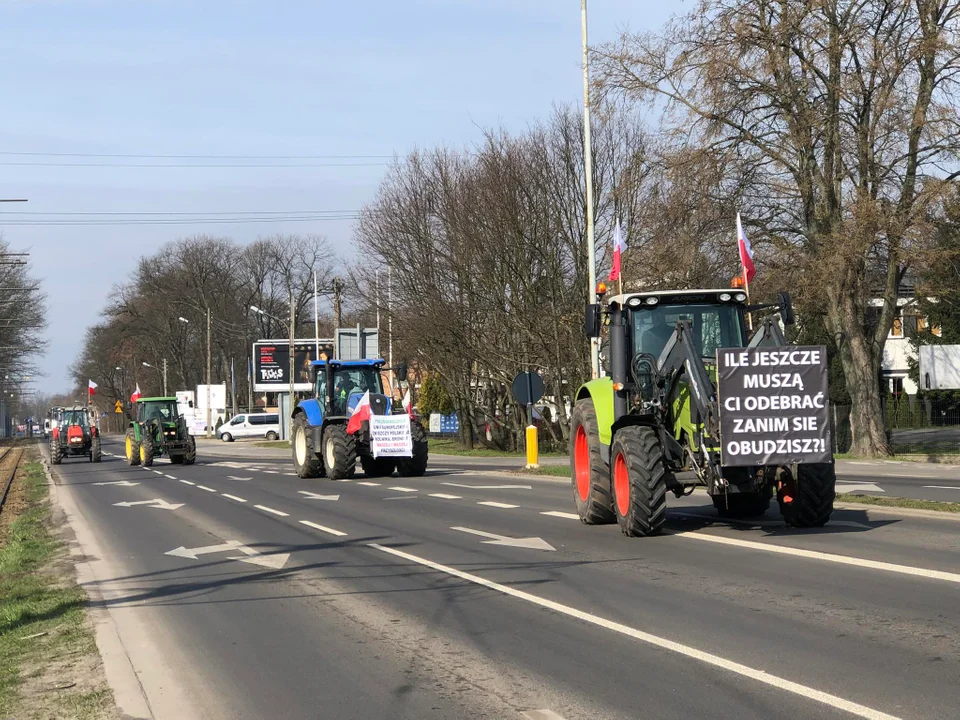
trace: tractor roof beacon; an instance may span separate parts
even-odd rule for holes
[[[135,419],[128,424],[125,440],[125,454],[128,465],[141,465],[148,467],[152,465],[155,458],[166,454],[173,464],[193,464],[196,459],[196,441],[189,432],[185,418],[179,412],[176,397],[142,397],[137,400],[135,411]]]
[[[586,307],[585,329],[588,337],[600,337],[603,315],[609,319],[609,375],[585,383],[578,391],[572,416],[571,455],[573,493],[579,516],[586,525],[617,522],[629,537],[657,534],[665,521],[666,491],[680,497],[703,485],[722,515],[732,517],[760,516],[766,512],[775,491],[784,521],[795,527],[823,526],[831,515],[835,490],[835,475],[833,461],[781,466],[726,466],[722,465],[716,361],[718,349],[786,345],[780,324],[793,325],[794,315],[789,295],[781,291],[777,303],[748,306],[745,292],[737,289],[705,289],[634,293],[613,296],[603,305],[605,287],[598,286],[597,302]],[[747,312],[755,313],[761,320],[752,337],[748,334]]]
[[[295,470],[301,478],[327,477],[333,479],[353,477],[358,458],[366,476],[390,476],[396,469],[402,476],[422,476],[426,470],[428,454],[426,434],[417,417],[409,418],[413,453],[409,456],[374,457],[368,422],[364,420],[358,432],[346,432],[350,416],[364,395],[369,392],[370,415],[403,414],[403,407],[396,407],[384,393],[381,374],[385,360],[320,360],[312,362],[310,372],[315,396],[299,403],[292,416],[291,445]],[[402,382],[406,380],[406,365],[401,365],[394,369],[397,378]]]

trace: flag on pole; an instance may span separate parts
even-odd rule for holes
[[[130,403],[136,403],[141,396],[141,392],[138,383],[134,392],[130,397]]]
[[[92,380],[88,380],[88,396],[92,396],[96,394],[96,389],[99,385]]]
[[[753,261],[753,253],[751,244],[744,232],[742,226],[739,211],[737,214],[737,235],[739,255],[747,285],[752,282],[756,274],[755,267]]]
[[[347,434],[353,434],[357,432],[361,429],[362,422],[369,419],[371,415],[370,400],[370,394],[368,390],[360,400],[349,418],[346,430]]]
[[[402,402],[404,410],[408,415],[412,415],[412,400],[410,388],[408,386],[406,393],[403,398]]]
[[[621,272],[621,254],[627,248],[623,238],[619,220],[618,218],[615,225],[613,241],[614,245],[613,263],[609,277],[609,281],[614,281],[619,280]]]

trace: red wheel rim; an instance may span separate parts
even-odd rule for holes
[[[577,429],[576,433],[574,451],[575,475],[577,489],[580,500],[585,502],[588,498],[590,489],[590,472],[588,439],[584,428],[581,424]]]
[[[614,466],[614,490],[617,509],[621,516],[626,516],[629,510],[630,500],[629,475],[627,465],[624,457],[622,453],[618,453],[615,459]]]

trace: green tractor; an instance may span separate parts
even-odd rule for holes
[[[166,454],[173,464],[194,464],[196,457],[196,441],[188,431],[186,420],[179,414],[176,397],[139,398],[135,407],[135,419],[129,423],[125,440],[125,452],[127,464],[133,466],[141,464],[148,467],[152,465],[155,458]]]
[[[679,498],[703,486],[722,517],[762,517],[775,493],[786,524],[796,527],[824,526],[832,513],[835,490],[835,470],[828,440],[797,441],[783,418],[765,418],[784,432],[779,442],[758,440],[758,433],[721,437],[721,416],[737,404],[722,408],[718,389],[718,358],[731,351],[746,358],[786,344],[776,315],[788,326],[795,321],[788,293],[782,292],[776,304],[749,305],[742,289],[713,289],[622,294],[609,299],[603,308],[603,292],[598,292],[598,302],[587,306],[586,329],[587,337],[599,337],[605,316],[609,330],[609,374],[580,386],[572,413],[571,458],[573,493],[580,520],[586,524],[618,523],[627,536],[657,535],[665,521],[667,491]],[[791,460],[750,462],[729,455],[744,444],[760,447],[785,448]],[[748,331],[748,313],[755,313],[761,322],[751,338]],[[745,428],[759,427],[755,418]],[[803,355],[779,351],[773,355]],[[818,367],[825,388],[825,371]],[[767,458],[783,458],[772,451]]]

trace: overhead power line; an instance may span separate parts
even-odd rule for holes
[[[343,214],[337,215],[290,216],[249,217],[201,217],[179,218],[134,219],[72,220],[16,219],[9,221],[0,219],[0,226],[106,226],[173,225],[228,224],[242,224],[331,221],[342,220],[356,220],[359,214]]]
[[[348,154],[302,155],[250,155],[242,154],[238,155],[220,154],[139,154],[105,153],[50,152],[0,151],[0,156],[60,157],[97,158],[161,159],[219,159],[242,160],[335,160],[358,159],[391,159],[394,155],[378,154]]]
[[[101,163],[69,162],[16,162],[0,161],[0,166],[27,167],[78,167],[89,168],[93,167],[116,168],[168,168],[173,169],[196,168],[311,168],[334,167],[342,168],[347,167],[382,167],[388,165],[387,161],[373,162],[339,163],[243,163],[115,163],[105,162]]]
[[[244,211],[48,211],[0,211],[0,216],[19,215],[60,216],[205,216],[233,215],[240,216],[255,215],[259,216],[278,215],[287,215],[356,214],[356,210],[266,210]],[[0,253],[2,257],[17,255],[29,255],[29,253]]]

